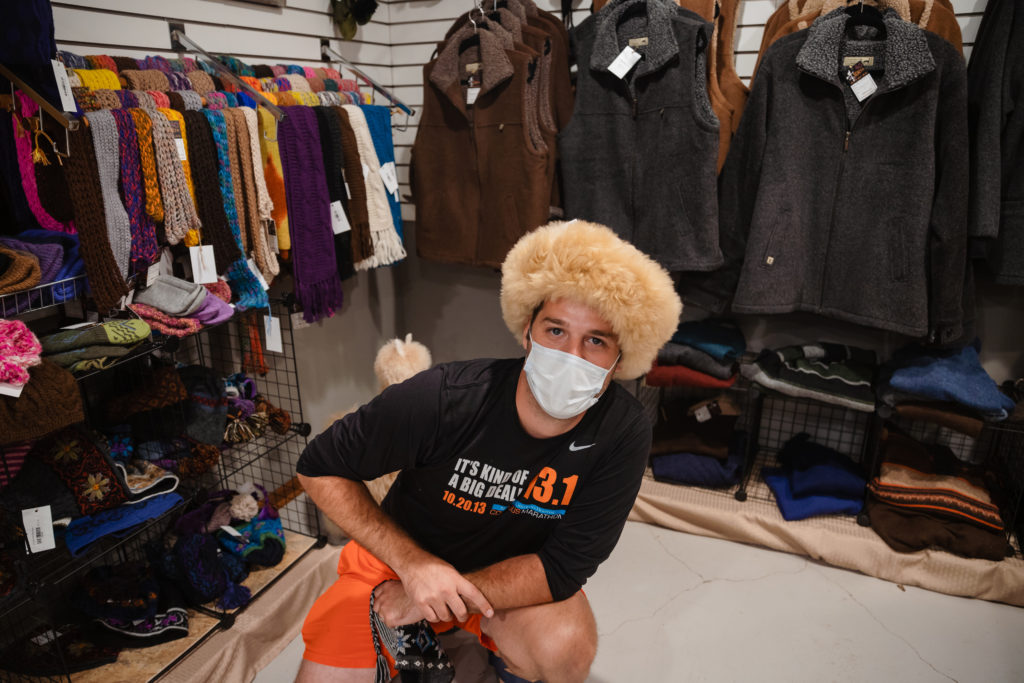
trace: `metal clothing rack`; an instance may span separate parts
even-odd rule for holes
[[[206,59],[219,73],[256,100],[262,106],[268,110],[279,122],[285,115],[284,111],[271,102],[261,93],[242,80],[236,75],[218,59],[209,53],[187,36],[184,31],[172,26],[170,33],[172,42],[172,48],[180,53],[187,52],[199,55]]]
[[[324,60],[329,62],[334,61],[339,62],[380,93],[395,106],[411,117],[416,112],[390,92],[390,91],[378,83],[328,45],[322,43],[321,52]]]

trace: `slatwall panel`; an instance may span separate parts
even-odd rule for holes
[[[387,6],[381,5],[370,23],[359,28],[355,41],[338,40],[331,17],[329,0],[288,0],[285,8],[225,0],[56,0],[52,3],[58,47],[80,54],[103,54],[136,57],[160,55],[170,58],[179,56],[170,50],[168,22],[183,23],[188,36],[211,54],[229,54],[251,64],[297,64],[301,66],[325,66],[320,57],[320,38],[330,39],[333,48],[379,82],[391,83],[390,29],[387,20]]]
[[[416,109],[422,102],[422,65],[429,60],[437,42],[442,39],[454,19],[473,6],[472,0],[391,0],[388,4],[391,34],[393,79],[397,94]],[[748,84],[755,65],[765,23],[779,5],[784,4],[786,0],[742,0],[736,38],[736,66],[739,76]],[[968,58],[987,0],[952,0],[963,34],[965,53]],[[408,172],[411,149],[416,133],[415,118],[405,132],[395,132],[396,157],[403,196],[408,195]],[[573,0],[574,20],[577,25],[589,15],[590,0]],[[536,0],[538,7],[560,15],[560,4],[551,0]],[[403,217],[414,219],[414,209],[407,201],[403,206]]]

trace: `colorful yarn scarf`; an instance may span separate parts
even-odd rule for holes
[[[46,229],[72,233],[76,231],[73,222],[64,223],[51,216],[42,206],[40,199],[32,157],[33,142],[28,132],[19,126],[15,118],[13,122],[14,140],[16,147],[22,187],[29,207],[41,226]],[[37,103],[20,91],[17,91],[19,109],[27,119],[34,117],[39,108]]]
[[[145,211],[145,187],[142,180],[142,170],[134,121],[129,111],[118,110],[112,112],[118,129],[121,164],[121,187],[128,214],[131,232],[131,246],[130,257],[137,273],[155,261],[159,252],[155,224]]]
[[[291,244],[283,173],[278,140],[278,122],[270,112],[262,108],[257,111],[260,131],[259,140],[264,167],[264,173],[268,192],[273,204],[272,217],[276,225],[278,246],[282,259],[287,260]]]
[[[164,204],[164,231],[167,241],[171,244],[176,244],[192,229],[198,230],[201,225],[186,181],[181,161],[178,154],[171,123],[160,110],[148,113],[152,123],[152,132],[161,194]]]
[[[146,212],[155,222],[162,223],[164,219],[164,209],[159,187],[152,134],[152,122],[147,112],[142,109],[130,109],[135,126],[139,147],[139,154],[141,166],[142,179],[145,186],[146,202]]]
[[[336,265],[328,195],[316,116],[311,108],[297,106],[286,108],[286,115],[277,128],[285,179],[285,190],[293,239],[295,293],[304,310],[304,319],[311,323],[332,315],[342,304],[342,288]]]

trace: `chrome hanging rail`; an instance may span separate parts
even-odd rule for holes
[[[325,59],[342,63],[346,68],[350,70],[365,81],[372,87],[386,98],[394,105],[410,116],[416,112],[395,96],[387,89],[368,76],[361,70],[329,46],[327,45],[321,45],[321,53]]]

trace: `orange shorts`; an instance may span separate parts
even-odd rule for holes
[[[305,645],[304,659],[328,666],[343,668],[375,668],[376,660],[369,620],[369,599],[374,588],[383,581],[399,579],[397,575],[386,565],[353,540],[342,549],[338,567],[339,579],[315,601],[301,629]],[[431,624],[436,633],[440,634],[457,627],[475,634],[483,646],[493,651],[497,651],[494,641],[480,630],[481,614],[472,614],[466,622],[447,621]],[[382,644],[382,651],[386,654],[394,675],[393,661]]]

